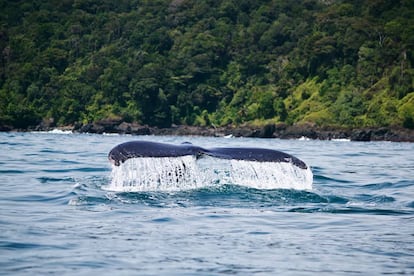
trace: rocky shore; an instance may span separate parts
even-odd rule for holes
[[[50,131],[56,129],[71,131],[75,133],[94,133],[98,134],[111,133],[138,135],[166,135],[189,136],[235,137],[275,138],[286,139],[298,139],[303,138],[324,140],[341,139],[347,139],[353,141],[383,141],[406,142],[414,142],[414,129],[410,129],[394,127],[387,127],[357,128],[353,129],[347,128],[321,127],[308,124],[295,125],[277,124],[268,124],[260,127],[245,125],[246,126],[206,127],[202,127],[179,125],[175,125],[169,128],[160,128],[125,122],[120,120],[114,120],[108,119],[93,123],[83,124],[79,123],[72,125],[63,127],[54,125],[52,121],[43,121],[38,126],[26,129],[14,129],[8,126],[0,126],[0,131]]]

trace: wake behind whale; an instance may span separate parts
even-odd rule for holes
[[[133,141],[118,145],[111,150],[108,157],[112,164],[111,183],[105,188],[114,191],[127,192],[150,191],[176,191],[201,188],[226,184],[235,184],[260,189],[311,189],[313,177],[311,170],[304,162],[288,154],[275,150],[256,148],[223,148],[205,149],[188,143],[180,145],[173,145],[143,141]]]

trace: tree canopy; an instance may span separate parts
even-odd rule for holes
[[[355,127],[374,126],[400,126],[414,129],[414,0],[301,0],[295,1],[273,0],[119,0],[62,0],[10,1],[0,0],[0,51],[0,123],[22,128],[37,124],[44,118],[53,118],[60,125],[95,121],[107,118],[120,118],[153,126],[166,127],[176,124],[199,125],[258,124],[269,122],[292,124],[308,122],[319,125]]]

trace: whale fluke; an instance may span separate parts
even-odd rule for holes
[[[260,148],[237,148],[235,147],[231,148],[221,147],[206,149],[201,147],[195,146],[190,143],[185,143],[177,145],[147,141],[129,141],[116,146],[108,153],[108,158],[115,166],[119,166],[127,160],[131,158],[150,157],[175,157],[191,155],[195,156],[199,158],[205,155],[217,158],[263,162],[283,162],[290,163],[302,169],[308,169],[307,165],[299,159],[293,156],[283,152],[275,150]]]

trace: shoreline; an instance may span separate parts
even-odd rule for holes
[[[98,122],[85,124],[77,124],[66,126],[56,126],[52,124],[47,124],[43,122],[35,127],[24,129],[16,129],[6,126],[0,126],[0,132],[52,131],[54,130],[69,131],[76,133],[113,134],[147,135],[180,136],[198,136],[221,137],[242,137],[265,138],[294,139],[331,140],[341,139],[353,141],[381,141],[404,142],[414,142],[414,129],[409,129],[398,127],[376,127],[352,128],[320,127],[308,124],[295,125],[277,124],[269,124],[262,126],[256,126],[246,125],[242,126],[210,127],[191,126],[181,125],[174,125],[168,128],[160,128],[114,120],[103,120]]]

